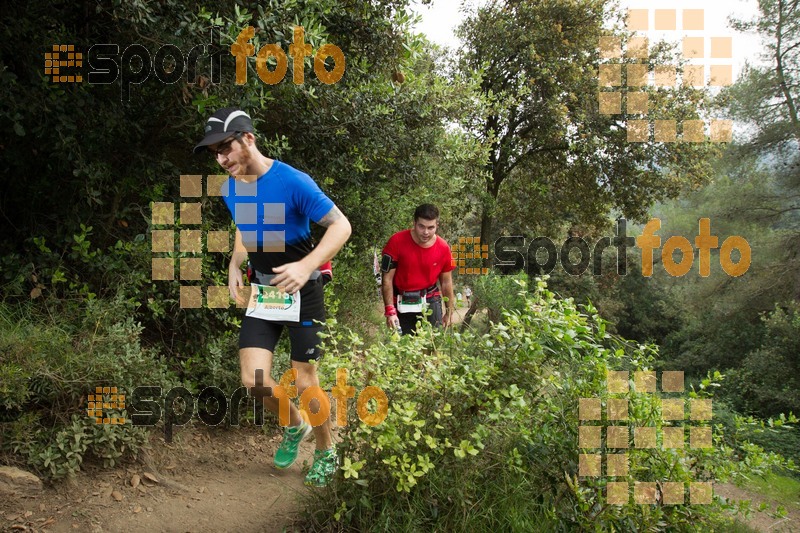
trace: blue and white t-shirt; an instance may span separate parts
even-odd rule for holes
[[[237,181],[231,177],[221,185],[221,193],[237,227],[241,233],[243,242],[249,252],[248,256],[253,267],[260,272],[271,274],[273,267],[300,260],[312,251],[314,246],[309,223],[310,219],[318,223],[335,205],[308,175],[282,162],[274,160],[269,170],[252,183]]]

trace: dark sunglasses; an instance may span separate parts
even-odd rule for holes
[[[221,144],[215,149],[208,148],[208,151],[212,154],[215,159],[220,155],[227,156],[230,152],[232,148],[232,144],[235,140],[239,140],[242,136],[242,132],[236,132],[232,138],[225,142]]]

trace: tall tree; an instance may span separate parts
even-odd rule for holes
[[[365,245],[381,243],[399,223],[408,221],[411,203],[431,199],[429,190],[437,190],[450,207],[459,201],[454,189],[463,145],[457,135],[447,133],[445,116],[458,106],[452,86],[436,72],[438,59],[421,39],[413,37],[407,0],[304,0],[296,2],[236,2],[211,9],[194,0],[167,0],[160,2],[75,3],[54,8],[39,0],[25,5],[9,5],[0,24],[0,81],[4,88],[0,117],[9,126],[0,132],[0,170],[7,178],[0,189],[0,218],[4,232],[0,244],[0,298],[37,294],[65,296],[74,286],[101,297],[122,285],[135,301],[149,303],[138,308],[148,331],[158,331],[153,322],[183,319],[191,313],[164,313],[178,307],[178,284],[152,280],[149,227],[151,201],[180,203],[179,175],[218,174],[219,168],[211,157],[192,157],[191,148],[202,135],[203,123],[213,108],[238,105],[252,112],[262,152],[290,163],[314,176],[359,229],[337,264],[337,283],[350,280],[346,293],[363,302],[364,285],[373,283]],[[84,74],[84,83],[54,83],[44,74],[45,56],[56,43],[71,44],[86,55],[94,43],[114,43],[120,47],[112,59],[130,78],[144,61],[123,55],[136,44],[147,50],[150,64],[164,47],[177,47],[185,58],[196,45],[219,54],[218,80],[212,78],[209,56],[202,54],[191,77],[185,61],[172,84],[161,83],[149,63],[150,77],[121,97],[120,76],[111,84],[88,83],[88,73],[98,69],[97,61],[69,71]],[[293,26],[305,27],[305,42],[316,53],[325,42],[338,46],[346,58],[344,77],[328,86],[315,76],[314,56],[304,58],[304,84],[295,85],[291,71],[276,85],[264,83],[257,75],[255,57],[248,57],[248,82],[236,85],[236,61],[230,48],[245,27],[256,28],[248,43],[258,52],[263,45],[276,43],[288,56],[292,71]],[[230,220],[221,201],[203,197],[203,230],[226,228]],[[219,284],[225,260],[223,254],[204,254],[203,280]],[[162,327],[176,336],[189,329],[183,324]],[[219,36],[212,39],[212,27],[219,28]]]
[[[781,148],[789,142],[796,150],[800,141],[800,121],[798,117],[800,102],[800,25],[800,2],[796,0],[759,0],[760,17],[751,21],[734,20],[732,25],[741,31],[755,32],[761,36],[766,49],[762,55],[763,63],[759,65],[747,65],[735,87],[730,91],[732,112],[736,118],[755,124],[758,132],[751,140],[751,145],[764,149]]]
[[[758,33],[764,45],[761,63],[744,68],[735,84],[720,94],[719,102],[742,127],[735,143],[728,147],[711,185],[662,208],[663,219],[672,221],[661,229],[663,234],[688,234],[696,230],[698,217],[711,217],[712,232],[721,236],[740,235],[747,239],[752,250],[750,269],[740,278],[731,278],[718,270],[707,278],[654,280],[670,290],[680,303],[684,325],[666,340],[662,354],[678,367],[699,374],[715,369],[728,370],[727,391],[736,407],[768,415],[797,406],[791,383],[780,385],[797,365],[797,353],[791,329],[796,322],[795,310],[800,296],[800,131],[798,124],[800,68],[800,13],[797,0],[764,0],[759,2],[760,15],[752,21],[732,21],[735,29]]]
[[[781,280],[780,291],[773,296],[778,300],[788,295],[800,301],[800,120],[798,116],[800,104],[800,2],[796,0],[759,0],[760,17],[750,21],[733,21],[733,26],[742,31],[757,32],[765,46],[761,65],[746,65],[738,82],[721,96],[722,104],[728,106],[732,115],[747,125],[750,136],[732,150],[730,159],[734,161],[757,161],[760,171],[767,175],[768,186],[755,191],[745,189],[741,201],[731,206],[736,208],[738,215],[775,230],[782,238],[779,244],[780,259],[771,265],[769,269],[772,279]],[[764,283],[765,287],[776,285]]]
[[[601,62],[599,48],[601,36],[617,36],[624,45],[630,36],[619,31],[604,29],[604,19],[619,17],[609,0],[549,0],[541,1],[494,1],[474,11],[459,29],[464,45],[460,61],[460,75],[480,77],[480,94],[462,126],[490,147],[483,174],[481,237],[484,243],[493,237],[493,223],[497,217],[513,221],[510,229],[528,231],[549,222],[566,220],[602,225],[611,207],[631,219],[643,218],[654,201],[676,195],[685,184],[697,184],[706,180],[709,170],[707,161],[717,148],[709,143],[655,142],[651,135],[647,142],[629,142],[626,129],[629,119],[676,120],[679,135],[683,119],[700,119],[704,92],[682,85],[675,87],[628,87],[623,75],[615,91],[623,93],[623,103],[630,94],[644,92],[649,101],[647,115],[628,113],[625,105],[617,115],[600,114],[598,74]],[[657,65],[677,63],[668,46],[653,46],[643,62],[649,72]],[[618,61],[631,64],[641,60],[626,58]]]

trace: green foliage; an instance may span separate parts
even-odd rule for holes
[[[737,449],[741,449],[748,445],[756,445],[766,450],[777,453],[791,461],[796,465],[800,465],[800,432],[797,425],[797,418],[791,414],[787,416],[783,414],[765,420],[756,418],[752,416],[742,416],[733,410],[728,400],[723,399],[714,403],[714,418],[723,426],[725,442]],[[794,477],[798,475],[797,471],[788,470],[780,473],[790,472]]]
[[[205,349],[192,356],[183,362],[183,370],[195,392],[201,391],[207,386],[217,387],[229,395],[232,391],[241,387],[241,378],[238,359],[235,355],[238,350],[238,334],[237,330],[232,330],[213,339]]]
[[[731,390],[739,408],[747,412],[755,412],[769,417],[791,412],[800,413],[800,305],[794,303],[784,308],[778,308],[764,317],[764,334],[761,346],[747,354],[740,367],[729,373]]]
[[[528,278],[524,273],[513,275],[500,275],[492,271],[487,275],[476,277],[473,283],[473,294],[478,306],[487,309],[489,314],[489,321],[498,322],[502,319],[502,310],[517,311],[524,309],[525,305],[525,299],[520,293],[520,286],[527,286]]]
[[[796,289],[793,261],[793,234],[791,218],[781,223],[769,213],[783,211],[780,198],[790,193],[776,177],[777,167],[754,160],[751,156],[736,161],[738,149],[728,153],[728,162],[720,165],[715,183],[676,202],[659,207],[658,216],[667,222],[660,232],[664,238],[670,235],[697,235],[699,218],[711,218],[711,234],[718,235],[720,244],[730,235],[742,235],[752,248],[752,262],[749,270],[740,278],[731,278],[720,270],[718,249],[711,254],[711,275],[707,278],[699,277],[696,262],[690,273],[680,279],[654,275],[655,286],[670,294],[675,308],[682,310],[680,323],[674,323],[675,329],[664,338],[662,354],[663,360],[694,375],[701,375],[710,370],[724,370],[726,375],[722,393],[736,410],[766,417],[798,411],[797,384],[796,302],[792,302]]]
[[[750,21],[732,21],[736,29],[758,32],[765,45],[762,63],[745,67],[736,84],[723,91],[716,103],[735,119],[751,126],[727,149],[710,186],[660,208],[663,219],[670,222],[662,233],[693,235],[700,217],[711,218],[712,234],[727,235],[745,236],[753,252],[750,270],[736,280],[718,272],[717,252],[712,252],[712,274],[705,279],[658,280],[658,284],[670,293],[684,314],[681,326],[664,339],[663,359],[696,375],[715,369],[727,370],[723,393],[734,408],[765,417],[798,410],[796,303],[800,294],[798,279],[798,188],[800,184],[797,144],[800,139],[800,124],[797,113],[800,22],[796,6],[783,0],[759,1],[759,17]],[[793,450],[792,438],[783,433],[752,437],[768,449]]]
[[[561,298],[572,298],[579,308],[596,306],[600,314],[608,323],[608,331],[637,342],[661,344],[667,337],[680,329],[684,320],[675,298],[661,285],[641,275],[641,259],[634,249],[622,258],[626,265],[624,270],[618,265],[617,252],[614,248],[607,248],[602,255],[598,273],[595,273],[593,260],[582,274],[567,273],[559,262],[553,270],[542,278],[547,280],[548,287]],[[476,286],[479,307],[488,309],[490,319],[495,322],[501,321],[501,309],[520,309],[523,303],[517,295],[516,279],[527,281],[527,276],[521,271],[515,275],[499,274],[496,266],[488,276],[481,276],[471,283]],[[533,271],[533,259],[527,256],[528,248],[522,246],[516,250],[526,258],[528,272]],[[592,250],[597,240],[605,236],[601,234],[582,236]],[[547,260],[542,257],[535,259],[542,264]]]
[[[103,466],[107,468],[114,467],[122,458],[134,456],[147,440],[147,431],[141,428],[124,425],[96,424],[93,419],[83,416],[73,415],[71,424],[57,431],[50,442],[40,442],[30,447],[19,447],[16,451],[27,453],[29,464],[47,478],[57,479],[70,476],[79,470],[85,457],[92,457],[102,461]]]
[[[2,443],[1,453],[11,461],[25,461],[47,477],[58,478],[76,472],[87,454],[103,460],[105,466],[113,466],[122,456],[133,454],[144,441],[144,431],[129,425],[98,425],[86,415],[87,394],[92,394],[97,386],[116,386],[123,393],[129,393],[138,385],[174,386],[178,384],[177,378],[155,351],[142,348],[139,339],[142,329],[131,317],[131,305],[120,296],[109,300],[94,299],[81,302],[58,302],[51,299],[44,312],[33,304],[11,305],[0,302],[0,375],[9,377],[0,383],[0,406],[3,410]],[[105,416],[126,416],[123,412]]]
[[[711,234],[718,237],[718,247],[730,236],[738,235],[747,240],[752,251],[750,269],[743,275],[734,279],[721,270],[719,248],[710,251],[710,276],[700,277],[697,255],[689,274],[673,278],[666,275],[660,263],[655,265],[655,274],[649,282],[656,290],[667,295],[677,319],[667,322],[671,328],[662,339],[661,357],[665,364],[698,377],[716,369],[726,373],[722,393],[737,410],[770,417],[781,412],[798,411],[792,386],[794,341],[782,331],[792,327],[786,321],[780,326],[761,316],[774,313],[776,305],[790,313],[794,306],[790,301],[796,292],[793,235],[790,216],[782,222],[771,215],[784,210],[782,198],[791,194],[776,176],[777,166],[751,155],[744,157],[738,149],[731,149],[717,167],[717,174],[711,184],[676,201],[659,206],[654,215],[663,221],[659,234],[663,242],[673,234],[690,238],[698,234],[698,219],[710,218]]]
[[[372,250],[368,248],[357,253],[357,247],[348,242],[337,255],[333,262],[334,278],[325,288],[326,313],[330,317],[335,317],[344,324],[357,326],[366,336],[372,326],[381,327],[383,322],[370,322],[375,316],[376,304],[381,301],[375,279],[372,272],[373,262]]]
[[[468,108],[461,123],[467,132],[486,146],[488,151],[474,195],[481,206],[481,242],[488,242],[494,235],[492,228],[497,220],[498,230],[527,234],[555,227],[566,220],[600,226],[612,208],[629,218],[642,219],[655,201],[676,196],[684,187],[705,182],[710,174],[709,160],[718,149],[710,143],[628,143],[625,122],[634,117],[623,110],[619,115],[600,114],[598,105],[597,75],[601,61],[597,45],[601,35],[616,35],[624,43],[631,36],[617,27],[609,29],[607,22],[622,18],[615,3],[603,0],[560,1],[544,2],[494,2],[472,9],[458,31],[464,42],[455,82],[475,78],[475,103]],[[680,120],[700,118],[705,102],[704,92],[685,86],[673,90],[647,89],[649,104],[648,117]],[[679,63],[673,51],[661,44],[649,49],[648,65]],[[615,91],[636,92],[640,89],[617,87]]]
[[[504,312],[502,321],[480,336],[471,331],[444,333],[423,325],[421,334],[365,347],[357,335],[334,328],[326,340],[329,355],[321,364],[321,373],[332,382],[335,368],[348,368],[350,386],[380,386],[389,398],[387,418],[375,427],[358,421],[352,407],[338,447],[344,458],[342,474],[328,491],[316,495],[308,510],[313,528],[365,530],[471,530],[620,530],[689,530],[718,523],[725,504],[717,498],[713,505],[644,506],[631,503],[620,507],[606,505],[603,478],[578,478],[578,399],[605,396],[607,370],[652,369],[654,350],[648,346],[625,347],[606,333],[606,324],[589,308],[590,316],[580,313],[571,300],[558,300],[539,280],[531,296],[521,291],[522,309]],[[750,446],[745,463],[734,463],[734,450],[722,441],[717,429],[713,450],[629,449],[631,478],[642,481],[725,480],[783,463],[779,458]],[[628,425],[662,427],[658,395],[630,391],[622,396],[630,403]],[[708,397],[713,384],[710,378],[690,397]]]

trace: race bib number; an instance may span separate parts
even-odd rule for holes
[[[404,300],[403,295],[398,295],[396,309],[398,313],[421,313],[426,307],[426,297],[423,296],[416,298],[412,301]]]
[[[246,316],[257,318],[269,321],[284,321],[299,322],[300,318],[300,292],[298,291],[293,294],[286,293],[271,285],[265,285],[251,284],[251,293],[246,312]]]

